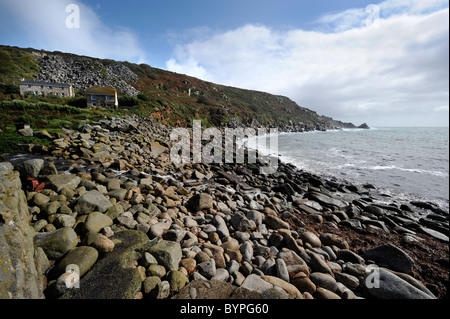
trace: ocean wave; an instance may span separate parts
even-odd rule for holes
[[[381,166],[377,165],[379,166],[375,166],[369,167],[366,169],[377,170],[396,170],[410,172],[422,174],[427,174],[440,177],[449,177],[449,173],[447,172],[429,170],[414,168],[405,168],[399,167],[395,165]]]

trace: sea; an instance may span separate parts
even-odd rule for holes
[[[448,211],[449,205],[449,128],[410,128],[381,127],[368,129],[350,129],[296,133],[278,133],[278,149],[269,147],[269,135],[258,137],[254,143],[247,142],[247,146],[251,148],[261,147],[265,143],[267,155],[277,155],[281,161],[295,165],[299,169],[327,177],[338,179],[361,185],[369,183],[382,190],[387,194],[413,200],[431,201]]]

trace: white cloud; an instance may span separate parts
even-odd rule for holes
[[[396,120],[399,125],[444,125],[441,112],[438,117],[432,110],[448,103],[448,66],[449,9],[441,7],[446,3],[440,0],[390,0],[380,4],[380,20],[366,26],[368,14],[365,9],[353,9],[320,18],[321,23],[333,24],[327,31],[313,31],[297,30],[281,31],[261,25],[246,25],[237,29],[212,35],[207,38],[178,44],[166,65],[168,69],[202,78],[213,82],[286,95],[295,100],[301,105],[315,110],[319,113],[355,123],[377,121],[374,125],[379,125]],[[431,117],[421,123],[416,121],[427,116]]]
[[[131,31],[124,28],[112,28],[103,23],[93,9],[79,0],[1,0],[0,9],[14,17],[8,29],[21,29],[20,34],[26,39],[19,39],[35,48],[53,51],[62,51],[102,58],[107,58],[142,62],[146,60],[144,52],[139,45],[137,36]],[[80,10],[79,28],[67,28],[66,21],[72,12],[66,12],[66,8],[70,3],[78,6]]]

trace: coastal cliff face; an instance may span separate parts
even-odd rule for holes
[[[265,126],[277,127],[284,131],[323,130],[341,128],[356,128],[352,123],[344,123],[319,114],[298,104],[286,97],[262,92],[231,87],[212,83],[185,75],[154,68],[148,65],[94,58],[59,52],[50,52],[39,50],[4,46],[0,46],[0,85],[14,91],[21,79],[72,84],[81,97],[83,91],[93,86],[108,86],[116,88],[120,95],[140,97],[142,103],[137,107],[141,113],[146,113],[166,124],[178,126],[189,126],[194,118],[201,119],[208,125],[217,127],[226,125]]]

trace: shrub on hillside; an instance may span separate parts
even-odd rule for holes
[[[122,106],[126,106],[130,107],[135,106],[140,104],[141,102],[137,97],[127,96],[120,96],[118,99],[119,105]]]
[[[198,99],[197,102],[201,104],[210,105],[214,105],[216,104],[213,99],[212,99],[209,97],[205,95],[201,95]]]
[[[74,97],[76,98],[72,98],[68,101],[68,105],[74,107],[82,108],[86,108],[87,106],[87,101],[85,97]]]

